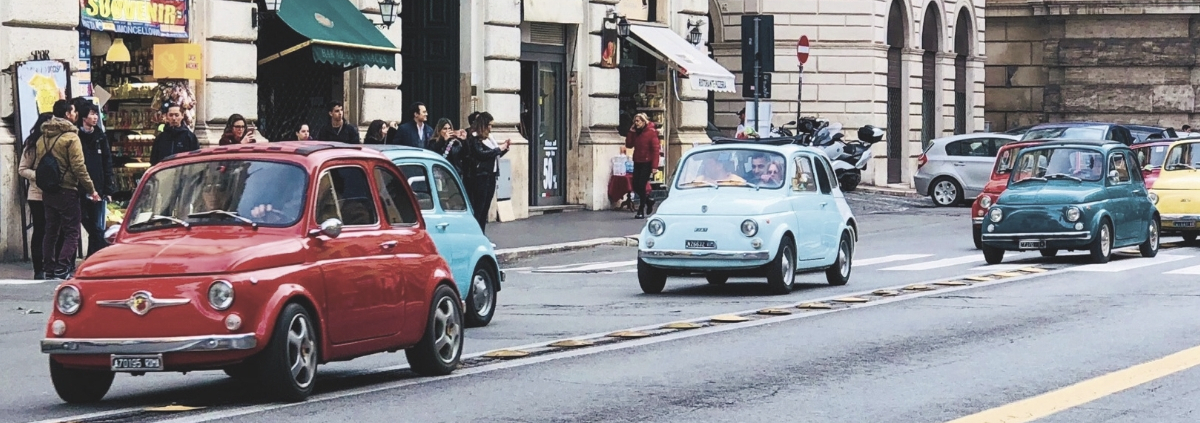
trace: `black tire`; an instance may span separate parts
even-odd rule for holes
[[[795,279],[795,273],[796,269],[795,264],[796,257],[794,243],[790,236],[785,236],[781,241],[776,257],[767,266],[767,276],[768,288],[771,293],[777,295],[784,295],[791,292]]]
[[[1182,237],[1185,243],[1189,244],[1193,244],[1196,242],[1198,234],[1193,232],[1186,232],[1181,234]]]
[[[982,249],[986,261],[989,265],[993,265],[1002,263],[1005,254],[1005,250],[988,246],[983,244]]]
[[[963,190],[960,184],[952,178],[946,177],[941,177],[934,180],[930,185],[928,194],[936,206],[941,207],[947,207],[959,204],[963,201]],[[945,191],[939,193],[939,186]]]
[[[1049,258],[1058,256],[1059,250],[1057,249],[1045,248],[1047,249],[1041,249],[1040,252],[1041,256]]]
[[[410,367],[415,373],[426,376],[440,376],[449,374],[459,366],[462,356],[464,331],[462,326],[463,314],[456,290],[444,285],[439,285],[433,295],[424,335],[419,343],[405,351]]]
[[[284,306],[271,333],[269,342],[265,349],[260,353],[254,366],[257,380],[267,395],[283,401],[296,402],[305,400],[312,393],[320,356],[319,351],[320,345],[316,331],[317,325],[304,307],[296,303],[290,303]],[[291,369],[295,366],[300,368],[294,373]]]
[[[245,362],[229,366],[223,368],[224,373],[230,377],[237,380],[252,380],[255,375],[255,371],[251,366],[249,362]]]
[[[1106,218],[1101,221],[1101,225],[1097,230],[1097,235],[1089,247],[1090,257],[1091,262],[1099,264],[1110,262],[1112,250],[1113,228],[1109,220]]]
[[[983,244],[982,243],[982,239],[981,234],[982,230],[982,226],[973,225],[972,228],[973,244],[974,242],[975,249],[982,249]]]
[[[845,172],[838,176],[839,187],[844,192],[851,192],[855,190],[861,181],[861,171],[857,169],[853,169]]]
[[[1160,247],[1160,231],[1159,222],[1156,218],[1151,220],[1150,224],[1148,226],[1149,233],[1145,242],[1139,245],[1139,251],[1142,257],[1154,257],[1158,254]]]
[[[57,362],[51,356],[49,363],[51,379],[55,389],[60,398],[68,403],[77,404],[98,402],[104,397],[110,388],[115,376],[114,372],[101,370],[88,370],[67,368]]]
[[[705,277],[708,283],[714,285],[722,285],[726,284],[730,275],[713,272],[705,273]]]
[[[643,292],[647,294],[656,294],[661,293],[665,286],[667,276],[666,272],[651,265],[639,258],[637,266],[638,280]]]
[[[840,240],[836,259],[833,265],[826,269],[826,275],[827,281],[830,285],[839,286],[847,284],[850,278],[852,271],[854,245],[853,240],[849,232],[843,232]]]
[[[472,276],[470,288],[467,296],[466,323],[467,327],[480,327],[487,326],[495,315],[497,300],[495,279],[481,261],[475,268]]]

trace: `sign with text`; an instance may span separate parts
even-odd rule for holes
[[[92,31],[101,31],[172,38],[188,38],[188,0],[80,0],[80,9],[81,25]]]
[[[165,44],[155,44],[153,48],[153,76],[157,79],[181,79],[198,80],[203,78],[201,66],[201,49],[198,44],[186,43],[169,43]]]
[[[18,63],[16,70],[15,103],[16,103],[20,135],[18,139],[22,140],[29,134],[31,129],[36,122],[39,114],[51,112],[55,102],[70,97],[68,74],[69,70],[67,65],[64,61],[43,60]]]

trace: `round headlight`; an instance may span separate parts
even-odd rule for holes
[[[1155,192],[1151,192],[1148,194],[1148,198],[1151,203],[1156,205],[1159,201],[1159,197]]]
[[[741,225],[741,231],[744,235],[748,237],[752,237],[756,235],[758,231],[758,226],[756,222],[752,219],[748,219],[743,221]]]
[[[219,280],[211,283],[208,293],[208,299],[211,307],[217,310],[226,310],[233,304],[234,298],[234,290],[230,282]]]
[[[1081,212],[1079,208],[1074,206],[1071,206],[1066,209],[1064,213],[1065,217],[1068,222],[1075,222],[1079,220],[1081,216]]]
[[[1001,221],[1003,217],[1003,213],[1000,208],[995,208],[990,210],[989,217],[992,222],[997,223]]]
[[[648,225],[648,229],[651,234],[655,236],[661,236],[665,231],[665,223],[661,220],[656,218],[649,221]]]
[[[69,315],[76,314],[82,305],[80,292],[76,287],[69,285],[63,285],[59,290],[56,296],[56,306],[59,312],[63,314]]]
[[[989,208],[993,203],[993,201],[991,197],[987,195],[984,195],[980,197],[979,203],[981,208]]]

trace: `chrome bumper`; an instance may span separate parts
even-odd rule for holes
[[[715,259],[738,260],[770,260],[770,252],[747,252],[731,251],[701,250],[639,250],[638,257],[644,258],[685,259]]]
[[[257,340],[253,333],[248,334],[151,338],[82,338],[42,339],[41,344],[42,353],[54,354],[155,354],[159,353],[246,350],[256,348]]]
[[[1087,231],[1080,231],[1076,232],[1062,232],[1040,233],[1011,233],[993,234],[985,233],[981,235],[983,239],[1003,240],[1008,239],[1027,239],[1050,240],[1087,240],[1091,238],[1091,233]]]
[[[972,223],[975,225],[982,225],[984,222],[984,218],[982,217],[976,217],[972,218]]]

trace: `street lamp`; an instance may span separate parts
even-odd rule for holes
[[[280,4],[282,0],[265,0],[265,7],[268,12],[277,12],[279,8]]]
[[[704,25],[704,19],[699,19],[695,21],[689,19],[688,23],[688,27],[691,29],[687,36],[687,41],[691,44],[698,47],[700,43],[702,38],[702,34],[700,31],[700,26]]]
[[[617,26],[617,33],[618,37],[624,39],[628,37],[630,32],[630,24],[624,16],[620,16]]]
[[[395,11],[398,4],[395,0],[379,0],[379,8],[382,20],[382,24],[375,24],[388,29],[395,21],[396,15]]]

